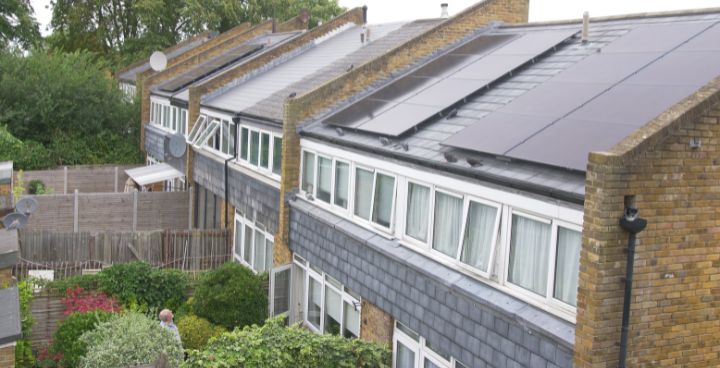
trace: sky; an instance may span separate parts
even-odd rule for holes
[[[531,22],[581,18],[584,11],[588,11],[591,17],[634,13],[717,7],[720,8],[720,0],[530,0],[530,10],[529,17]],[[415,19],[434,18],[440,16],[440,3],[448,2],[450,16],[455,14],[480,0],[339,0],[340,5],[349,8],[368,5],[368,22],[373,23],[383,23]],[[37,19],[41,25],[41,31],[46,36],[49,32],[46,27],[50,20],[51,14],[50,0],[31,0]]]

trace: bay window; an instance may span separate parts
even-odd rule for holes
[[[236,210],[235,219],[235,258],[239,261],[258,273],[267,272],[271,271],[273,262],[273,246],[274,240],[272,236],[268,234],[262,225],[245,218],[242,213]]]

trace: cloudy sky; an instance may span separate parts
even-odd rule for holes
[[[598,16],[697,8],[720,7],[720,0],[530,0],[530,21],[542,21],[581,18],[583,11],[589,11],[591,16]],[[448,2],[451,16],[480,0],[339,0],[340,4],[348,8],[365,5],[369,8],[368,13],[369,23],[381,23],[405,20],[439,17],[440,13],[440,3]],[[47,34],[46,25],[50,22],[51,15],[50,0],[31,0],[43,33]]]

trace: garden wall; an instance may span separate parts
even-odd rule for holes
[[[66,166],[61,168],[48,170],[24,171],[25,194],[27,194],[27,187],[29,182],[36,179],[44,182],[47,188],[51,188],[57,194],[64,194],[73,193],[76,189],[81,192],[93,193],[106,192],[120,192],[124,190],[124,185],[128,178],[124,170],[136,167],[139,165],[124,165],[120,166],[112,165],[82,165],[80,166]],[[17,183],[17,171],[15,174],[15,183]]]

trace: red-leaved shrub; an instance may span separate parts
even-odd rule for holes
[[[113,313],[115,312],[119,312],[121,308],[115,298],[111,298],[101,292],[93,294],[82,295],[84,289],[78,287],[73,288],[68,288],[66,292],[66,296],[62,301],[65,307],[64,315],[68,315],[74,312],[78,312],[82,313],[99,310]]]

